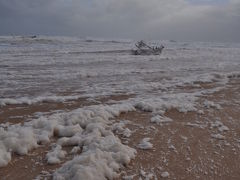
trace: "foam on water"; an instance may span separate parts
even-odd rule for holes
[[[222,81],[227,78],[226,74],[231,73],[239,74],[240,61],[239,63],[240,52],[238,44],[202,43],[185,43],[169,41],[156,42],[152,42],[153,45],[163,43],[166,48],[161,56],[133,56],[129,51],[134,47],[134,43],[128,40],[112,41],[107,40],[90,38],[90,41],[85,39],[61,37],[43,37],[33,39],[28,37],[0,37],[0,100],[0,105],[27,103],[29,104],[39,102],[48,94],[52,96],[56,96],[55,101],[64,101],[67,99],[62,97],[59,98],[59,94],[63,92],[73,92],[67,96],[75,96],[74,91],[82,93],[77,95],[94,96],[131,92],[137,94],[145,94],[154,90],[156,95],[160,94],[164,88],[173,88],[180,85],[189,84],[196,82],[203,82]]]

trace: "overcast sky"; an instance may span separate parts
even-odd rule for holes
[[[168,39],[186,41],[227,41],[240,42],[240,0],[0,0],[0,35],[25,35],[29,34],[38,35],[60,35],[84,37],[120,38],[143,39],[155,39],[159,40],[164,39]]]

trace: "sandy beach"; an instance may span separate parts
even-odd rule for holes
[[[128,138],[119,130],[113,131],[123,143],[137,150],[136,157],[127,165],[119,171],[120,175],[119,179],[187,179],[240,179],[239,167],[240,129],[239,121],[240,99],[239,93],[240,87],[240,82],[238,78],[233,78],[226,86],[217,92],[205,95],[198,100],[200,105],[197,107],[197,111],[187,112],[179,112],[176,108],[169,109],[163,114],[172,120],[168,122],[160,121],[157,124],[151,121],[152,113],[138,109],[134,111],[126,113],[122,113],[111,120],[112,123],[125,122],[125,128],[129,128],[131,134]],[[72,159],[74,155],[69,153],[58,165],[49,165],[45,157],[48,151],[51,150],[51,144],[57,140],[55,136],[51,138],[51,142],[29,151],[28,155],[21,156],[13,154],[11,162],[6,166],[0,168],[0,176],[4,179],[14,180],[21,179],[33,179],[37,177],[41,179],[52,179],[51,173],[61,166],[65,162]],[[81,99],[65,103],[48,103],[46,102],[34,105],[28,105],[16,106],[10,105],[1,109],[1,123],[22,123],[29,118],[33,118],[35,112],[53,113],[53,110],[69,111],[77,107],[89,106],[95,104],[94,102],[89,102],[85,99]],[[112,96],[98,99],[98,103],[105,104],[110,104],[133,97],[123,95],[121,96]],[[139,144],[143,138],[150,138],[149,141],[152,146],[146,146],[146,150],[139,147]],[[215,86],[215,83],[201,83],[198,88],[200,90]],[[193,88],[196,92],[196,87],[180,87],[178,91],[191,91]],[[66,146],[63,150],[70,152],[73,146]],[[210,101],[215,104],[204,105],[203,101]]]

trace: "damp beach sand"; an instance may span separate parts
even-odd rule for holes
[[[232,79],[225,87],[218,91],[211,94],[207,94],[199,98],[196,111],[180,112],[175,108],[168,109],[161,115],[173,121],[169,121],[150,122],[154,112],[138,109],[128,112],[124,112],[110,119],[110,126],[115,125],[112,130],[115,135],[119,137],[122,143],[136,150],[136,154],[127,165],[123,165],[118,172],[120,176],[113,179],[197,179],[240,179],[239,167],[240,127],[239,121],[240,101],[240,97],[238,93],[240,90],[240,79]],[[71,153],[73,146],[69,145],[62,148],[68,153],[59,164],[48,164],[46,156],[48,152],[52,150],[52,144],[56,143],[59,137],[54,135],[49,142],[38,147],[30,150],[27,155],[19,155],[13,152],[11,161],[4,167],[0,167],[0,176],[4,179],[32,179],[36,178],[41,179],[52,179],[52,174],[66,162],[81,154],[81,149],[75,154]],[[95,105],[97,104],[96,102],[90,102],[85,99],[80,99],[69,102],[61,103],[48,103],[46,102],[34,105],[11,106],[7,106],[1,109],[1,123],[7,123],[11,124],[20,123],[39,115],[37,112],[44,112],[48,114],[56,113],[56,110],[61,111],[70,111],[76,108]],[[125,101],[133,96],[118,95],[120,96],[111,96],[98,99],[98,104],[102,104],[106,105],[117,104],[122,101]],[[138,147],[143,138],[149,138],[149,141],[152,146],[146,149]],[[201,83],[198,87],[200,90],[214,86],[214,83]],[[196,90],[196,87],[179,87],[179,91],[187,91]],[[125,133],[127,128],[130,133]]]

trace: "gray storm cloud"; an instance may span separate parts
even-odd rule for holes
[[[178,40],[223,41],[240,41],[240,0],[231,0],[227,3],[218,5],[206,4],[198,5],[185,0],[93,0],[20,0],[0,0],[0,35],[19,34],[34,34],[57,35],[70,35],[83,37],[87,36],[115,38],[173,39]]]

